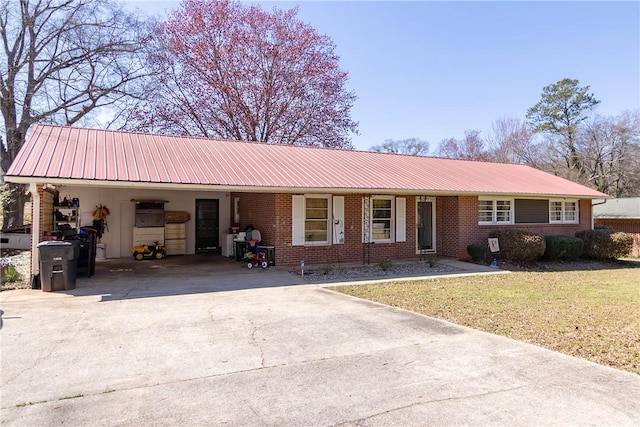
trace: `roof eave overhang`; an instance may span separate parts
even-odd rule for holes
[[[304,193],[327,194],[380,194],[413,195],[444,196],[460,195],[481,196],[500,196],[538,198],[547,198],[552,197],[557,198],[602,199],[604,195],[566,194],[514,193],[487,191],[476,191],[429,189],[377,188],[362,188],[358,187],[342,188],[320,187],[289,187],[251,186],[216,184],[172,183],[121,181],[74,179],[64,178],[29,177],[18,176],[4,176],[5,182],[21,184],[29,184],[63,186],[134,189],[177,190],[231,192],[291,193],[295,194]]]

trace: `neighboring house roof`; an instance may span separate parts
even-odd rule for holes
[[[491,194],[601,198],[607,195],[578,184],[524,165],[519,165],[400,155],[370,152],[220,140],[46,125],[36,125],[8,171],[5,180],[13,182],[44,182],[61,185],[150,185],[163,188],[179,185],[200,188],[214,186],[222,190],[259,189],[263,191],[321,191],[400,192],[410,194]]]
[[[630,198],[619,198],[606,200],[606,203],[602,204],[597,204],[593,206],[593,210],[594,218],[607,219],[640,219],[640,197],[634,197]]]

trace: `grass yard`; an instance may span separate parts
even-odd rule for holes
[[[549,272],[514,272],[509,274],[460,278],[444,278],[407,282],[335,287],[336,291],[442,319],[458,324],[523,341],[616,368],[640,374],[640,268],[621,268],[600,270]]]

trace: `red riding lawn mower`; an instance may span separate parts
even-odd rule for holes
[[[150,259],[162,259],[166,257],[166,253],[163,245],[156,241],[153,245],[140,245],[132,247],[133,258],[137,260]]]

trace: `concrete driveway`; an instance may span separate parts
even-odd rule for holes
[[[1,388],[2,425],[109,425],[465,425],[640,425],[640,377],[543,349],[386,306],[355,299],[315,285],[301,285],[296,277],[284,271],[229,270],[225,275],[199,274],[197,267],[189,274],[168,268],[154,277],[115,267],[109,273],[91,279],[79,278],[76,291],[48,293],[26,290],[0,293],[2,315],[1,344],[2,353]]]

